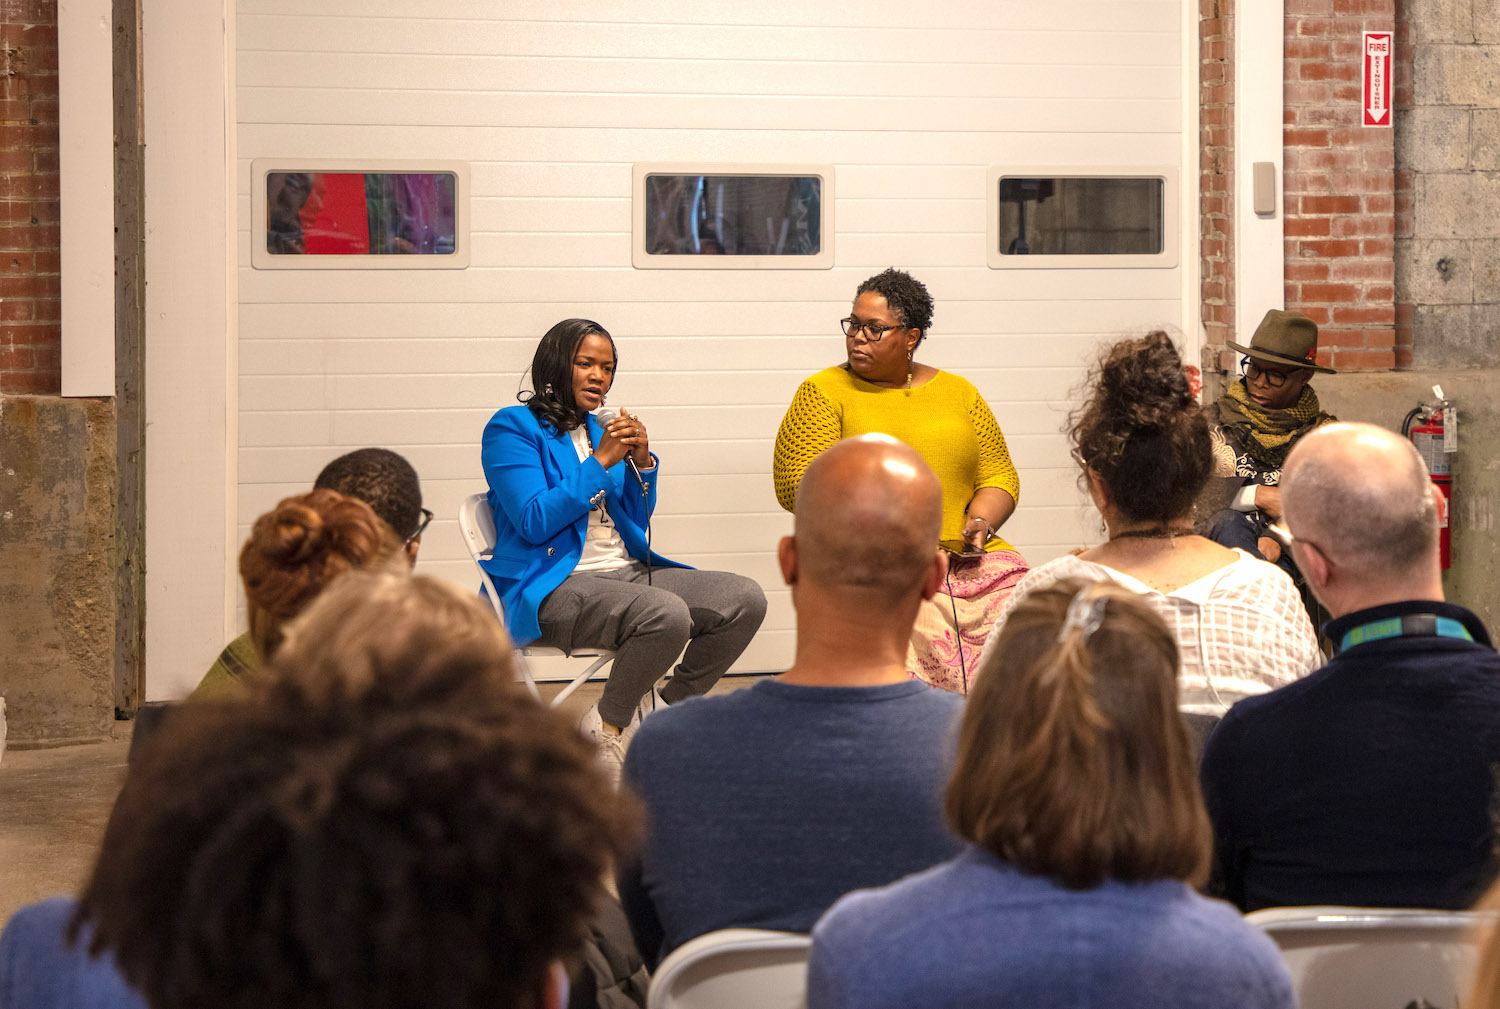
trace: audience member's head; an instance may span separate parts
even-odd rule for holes
[[[358,573],[342,579],[295,625],[263,681],[244,697],[185,705],[129,776],[110,820],[97,865],[80,901],[78,920],[94,926],[94,947],[111,949],[122,972],[155,1009],[218,1007],[521,1009],[556,1006],[562,984],[558,964],[576,955],[604,891],[605,872],[638,835],[638,815],[630,799],[617,796],[572,723],[516,686],[508,643],[481,605],[427,579]]]
[[[807,468],[797,491],[794,534],[781,542],[782,571],[795,593],[810,592],[865,610],[897,614],[908,604],[914,613],[920,599],[932,596],[946,569],[935,548],[940,533],[942,500],[940,483],[916,451],[887,435],[866,435],[840,441],[818,456]]]
[[[1071,417],[1069,435],[1079,461],[1092,481],[1100,482],[1108,500],[1127,522],[1166,522],[1188,516],[1213,468],[1209,421],[1193,396],[1181,358],[1167,334],[1157,331],[1140,338],[1120,341],[1105,351],[1089,377],[1087,402]]]
[[[410,559],[415,562],[422,532],[432,515],[423,509],[420,483],[416,471],[404,457],[389,449],[370,447],[350,452],[329,462],[315,480],[314,489],[330,489],[365,502],[384,521],[404,543]]]
[[[1315,593],[1335,616],[1376,603],[1403,599],[1442,598],[1438,554],[1438,510],[1429,476],[1420,454],[1408,440],[1372,424],[1340,423],[1322,426],[1299,439],[1283,467],[1281,490],[1285,519],[1293,537],[1293,555]]]
[[[1009,615],[998,646],[971,690],[960,730],[958,756],[946,798],[949,821],[958,836],[1031,873],[1053,877],[1074,890],[1093,887],[1108,878],[1123,881],[1175,879],[1197,884],[1207,876],[1212,838],[1177,697],[1178,650],[1173,636],[1149,604],[1123,587],[1070,581],[1028,595]]]
[[[404,567],[402,543],[391,529],[361,500],[325,488],[284,499],[256,521],[240,553],[239,568],[245,589],[250,637],[262,660],[270,658],[280,643],[283,625],[303,611],[336,577],[356,568],[382,567],[398,562]]]

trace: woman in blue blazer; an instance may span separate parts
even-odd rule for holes
[[[518,395],[524,405],[501,408],[490,420],[483,435],[482,458],[497,535],[492,557],[484,563],[502,597],[508,630],[519,645],[535,641],[567,650],[586,647],[612,648],[618,652],[601,700],[584,718],[583,730],[599,740],[603,760],[617,768],[642,709],[706,692],[746,648],[765,615],[765,595],[755,581],[731,573],[693,570],[650,552],[646,532],[656,500],[658,458],[649,451],[649,435],[640,419],[624,413],[602,425],[592,412],[601,406],[611,386],[618,358],[613,339],[602,326],[586,319],[568,319],[552,327],[539,342],[531,367],[532,391]],[[670,670],[673,676],[656,692],[652,686]]]

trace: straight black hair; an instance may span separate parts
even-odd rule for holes
[[[573,391],[573,359],[583,338],[597,334],[608,340],[618,369],[619,355],[612,337],[599,323],[587,319],[573,318],[561,321],[549,329],[539,342],[530,367],[532,390],[519,392],[516,398],[528,407],[539,420],[561,433],[570,431],[583,422],[584,412],[577,407]]]

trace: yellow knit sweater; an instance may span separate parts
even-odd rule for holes
[[[1019,478],[1010,458],[1002,432],[988,406],[970,381],[941,370],[931,381],[910,390],[882,388],[863,381],[842,366],[832,366],[810,377],[800,385],[778,430],[772,471],[778,500],[785,509],[793,510],[797,485],[811,460],[840,438],[883,432],[908,444],[924,458],[938,476],[943,489],[942,539],[961,539],[965,510],[975,491],[986,486],[1002,489],[1019,501]],[[1014,549],[998,536],[987,549]]]

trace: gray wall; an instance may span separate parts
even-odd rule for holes
[[[1411,235],[1396,242],[1396,301],[1413,305],[1413,368],[1500,367],[1500,279],[1500,79],[1500,0],[1416,0],[1409,5],[1414,52],[1413,109],[1399,111],[1395,121],[1397,170],[1412,172],[1413,226]]]
[[[1328,410],[1347,420],[1367,420],[1393,429],[1419,400],[1430,400],[1434,382],[1459,406],[1460,444],[1454,463],[1453,564],[1444,581],[1450,600],[1473,608],[1492,629],[1500,633],[1500,579],[1494,574],[1500,546],[1496,512],[1500,497],[1500,419],[1495,392],[1500,374],[1500,124],[1500,0],[1410,0],[1405,4],[1413,49],[1413,109],[1398,111],[1395,123],[1396,171],[1412,173],[1412,236],[1396,239],[1396,301],[1413,306],[1412,369],[1405,372],[1320,376],[1315,384]]]
[[[6,699],[10,744],[53,743],[108,737],[114,717],[116,438],[114,400],[0,396],[0,695]]]

